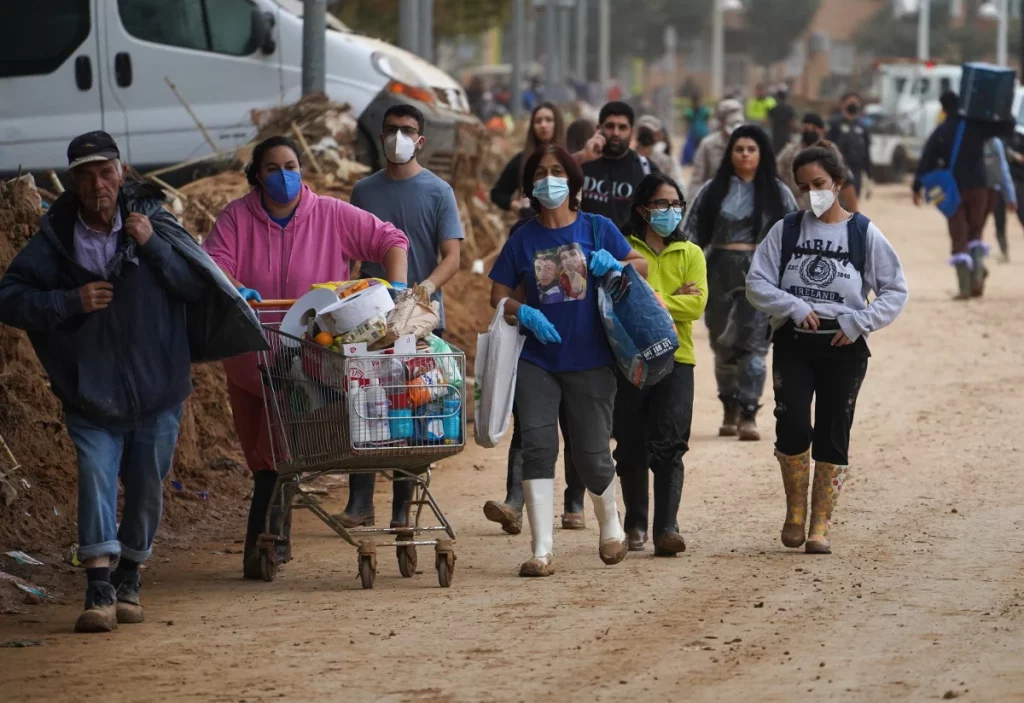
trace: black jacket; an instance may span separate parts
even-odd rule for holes
[[[78,264],[74,257],[74,228],[79,206],[73,193],[62,195],[40,221],[40,228],[0,279],[0,322],[26,330],[56,394],[66,408],[111,431],[126,431],[181,403],[192,392],[190,361],[212,360],[266,347],[258,323],[233,287],[171,214],[161,206],[162,192],[148,185],[129,184],[122,189],[120,204],[123,219],[132,211],[148,215],[155,233],[143,248],[130,237],[123,236],[108,280],[114,285],[114,300],[108,308],[86,314],[77,289],[101,278]]]
[[[966,119],[966,126],[953,174],[959,189],[982,188],[988,187],[988,182],[984,159],[985,143],[989,135],[989,130],[983,125]],[[931,171],[947,168],[950,160],[957,130],[962,118],[956,117],[947,119],[934,130],[925,144],[912,187],[915,192],[921,189],[921,176]]]
[[[856,173],[870,172],[871,162],[871,140],[869,130],[859,118],[849,122],[844,117],[839,117],[831,122],[827,138],[837,146],[851,170]]]

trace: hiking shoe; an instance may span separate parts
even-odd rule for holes
[[[77,619],[75,626],[75,632],[84,633],[92,633],[111,632],[117,628],[116,599],[116,591],[111,583],[104,581],[95,581],[88,584],[84,610]]]
[[[654,556],[674,556],[679,553],[684,552],[686,548],[685,539],[677,532],[668,532],[654,536]]]
[[[552,554],[548,554],[543,558],[534,557],[521,565],[520,572],[520,577],[547,577],[553,575],[555,571]]]
[[[580,512],[572,513],[567,512],[562,515],[561,522],[562,529],[567,530],[581,530],[586,528],[584,513]]]
[[[140,572],[136,570],[129,571],[117,569],[111,577],[111,581],[116,590],[116,612],[117,622],[121,624],[134,624],[143,622],[143,610],[140,600],[141,578]]]

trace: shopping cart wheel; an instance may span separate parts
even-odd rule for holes
[[[438,540],[435,546],[435,562],[438,575],[439,584],[442,588],[446,588],[450,586],[452,581],[456,558],[454,550],[454,544],[449,540]]]
[[[261,549],[260,558],[260,564],[261,574],[264,581],[270,582],[275,579],[278,567],[275,548],[273,547]]]
[[[397,548],[397,555],[400,573],[404,578],[409,578],[415,575],[417,564],[417,554],[414,546],[401,546]]]
[[[377,566],[376,561],[376,545],[371,539],[360,542],[358,551],[359,567],[359,573],[363,589],[373,589]]]

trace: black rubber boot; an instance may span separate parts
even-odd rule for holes
[[[392,484],[392,493],[393,497],[391,527],[396,528],[403,527],[410,524],[410,507],[407,503],[413,498],[414,486],[413,481],[399,480],[396,478]]]
[[[719,431],[719,437],[734,437],[738,435],[738,427],[740,420],[740,410],[739,405],[734,398],[720,397],[723,407],[723,419]]]
[[[648,471],[645,467],[641,470],[628,469],[620,477],[620,484],[625,508],[624,527],[629,551],[643,551],[647,540],[649,492],[649,485]]]
[[[671,556],[685,550],[685,542],[679,533],[677,519],[677,514],[680,505],[684,474],[680,466],[672,470],[655,473],[654,482],[654,516],[653,523],[655,556]]]
[[[253,476],[254,483],[247,524],[246,535],[243,552],[243,576],[247,579],[262,579],[262,573],[260,565],[260,552],[257,545],[258,538],[263,532],[269,507],[277,477],[277,473],[269,470],[255,472]]]
[[[969,300],[972,296],[972,287],[973,277],[971,267],[966,263],[958,262],[955,266],[958,288],[958,292],[955,298],[957,300]]]
[[[562,529],[585,529],[585,503],[586,487],[576,468],[571,452],[568,448],[563,454],[563,459],[565,470],[566,487],[564,493],[562,524]]]
[[[289,503],[292,496],[290,489],[286,491],[283,485],[281,490],[285,490],[285,499],[283,503],[280,496],[273,496],[270,511],[270,519],[271,531],[282,536],[283,542],[276,545],[276,549],[278,564],[282,565],[291,561],[292,557],[290,538],[290,534],[293,512]],[[283,511],[285,516],[283,525],[281,519]]]
[[[336,515],[335,518],[347,529],[364,526],[373,526],[375,521],[373,500],[375,489],[376,475],[372,473],[357,473],[349,475],[349,497],[347,505],[343,513]]]
[[[985,285],[988,272],[985,263],[986,254],[984,246],[974,246],[970,251],[971,257],[973,264],[971,286],[971,293],[972,297],[983,297]]]

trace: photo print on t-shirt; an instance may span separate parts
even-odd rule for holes
[[[586,298],[587,278],[587,263],[579,242],[555,248],[537,251],[534,256],[535,276],[541,305],[583,300]]]

